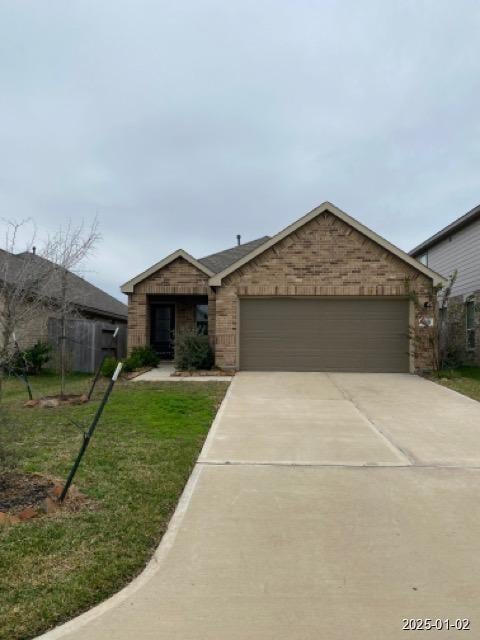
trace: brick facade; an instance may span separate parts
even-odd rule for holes
[[[237,369],[239,297],[247,296],[408,296],[407,282],[417,293],[420,305],[431,299],[432,281],[413,267],[348,225],[333,214],[325,211],[225,278],[220,287],[209,288],[207,276],[181,257],[135,286],[133,294],[129,294],[129,346],[148,343],[148,295],[209,294],[209,331],[217,366],[228,369]],[[431,367],[431,356],[428,341],[428,330],[420,326],[412,304],[412,328],[415,332],[415,338],[412,342],[412,357],[415,369],[427,369]],[[429,312],[421,311],[423,318]]]
[[[480,365],[480,289],[467,296],[461,295],[451,297],[448,301],[447,316],[444,325],[447,361],[454,365],[458,364],[473,365]],[[472,349],[467,349],[466,314],[466,304],[469,299],[474,303],[475,317],[475,347]]]
[[[128,294],[128,345],[129,351],[136,346],[141,346],[149,343],[150,333],[149,299],[153,296],[164,296],[169,299],[178,296],[181,303],[181,296],[196,295],[209,295],[208,276],[197,269],[183,258],[178,258],[160,270],[136,285],[133,293]],[[177,325],[188,327],[191,323],[188,315],[189,311],[180,307],[180,319],[177,312]],[[193,305],[190,305],[190,314],[194,313]]]
[[[235,368],[237,363],[238,297],[245,296],[406,296],[406,278],[417,292],[420,303],[426,302],[431,290],[431,280],[330,213],[326,211],[229,276],[217,292],[216,333],[216,363],[223,368]],[[415,367],[422,369],[430,366],[426,331],[415,322],[418,339]]]

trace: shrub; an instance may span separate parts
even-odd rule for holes
[[[50,355],[52,351],[52,346],[45,342],[37,341],[37,343],[31,348],[24,351],[24,358],[29,369],[29,373],[39,373],[44,365],[50,360]]]
[[[122,370],[124,373],[128,373],[143,367],[153,367],[157,366],[159,362],[159,358],[150,346],[141,346],[133,348],[130,356],[124,359]],[[103,376],[111,377],[119,361],[112,357],[107,357],[104,362],[101,371]]]
[[[137,356],[131,355],[123,361],[123,371],[126,373],[131,372],[141,367],[140,360],[136,357]]]
[[[151,367],[155,367],[159,364],[159,360],[160,360],[158,356],[150,345],[145,345],[133,348],[129,357],[134,362],[138,363],[135,368],[151,366]]]
[[[112,377],[118,363],[115,357],[106,357],[103,362],[101,369],[101,374],[108,378]]]
[[[175,344],[175,361],[176,367],[180,370],[188,370],[211,369],[214,362],[214,357],[213,352],[208,340],[208,336],[204,335],[200,335],[193,331],[187,331],[179,334],[176,339]]]
[[[52,346],[45,342],[37,341],[32,347],[23,351],[16,352],[13,356],[8,367],[11,372],[19,374],[23,374],[25,372],[31,375],[38,374],[42,368],[50,359],[50,355],[52,350]]]

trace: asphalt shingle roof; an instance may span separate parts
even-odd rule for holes
[[[221,272],[229,266],[249,253],[259,246],[263,244],[270,239],[270,236],[265,236],[255,240],[242,244],[236,246],[229,249],[200,258],[198,261],[208,268],[215,274]]]
[[[104,315],[127,319],[127,306],[115,298],[74,273],[67,271],[67,286],[71,288],[71,298],[73,303],[86,310],[97,312]],[[39,271],[53,268],[53,264],[40,256],[27,252],[21,253],[16,255],[0,250],[0,277],[7,276],[7,280],[12,281],[16,273],[21,273],[24,268],[21,262],[27,260],[34,261]],[[48,297],[55,298],[55,290],[60,287],[60,274],[53,271],[52,276],[51,289],[48,293]]]
[[[408,253],[414,257],[416,257],[428,249],[453,233],[470,224],[480,218],[480,204],[451,223],[417,246]]]

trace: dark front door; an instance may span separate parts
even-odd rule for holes
[[[173,359],[174,355],[175,314],[175,304],[152,304],[151,309],[151,332],[150,341],[153,348],[162,359]]]

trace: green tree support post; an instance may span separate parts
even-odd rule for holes
[[[87,396],[89,401],[91,399],[94,389],[100,376],[103,364],[108,354],[104,354],[98,367],[94,377],[89,391]],[[116,327],[114,333],[112,337],[114,341],[114,345],[116,346],[116,339],[119,331],[119,327]],[[116,348],[115,353],[118,358],[118,352]]]
[[[93,435],[96,427],[99,421],[117,379],[121,371],[123,365],[120,361],[117,366],[94,417],[88,431],[83,434],[83,441],[80,450],[67,478],[66,482],[59,499],[59,502],[63,502],[67,494],[84,454]]]

